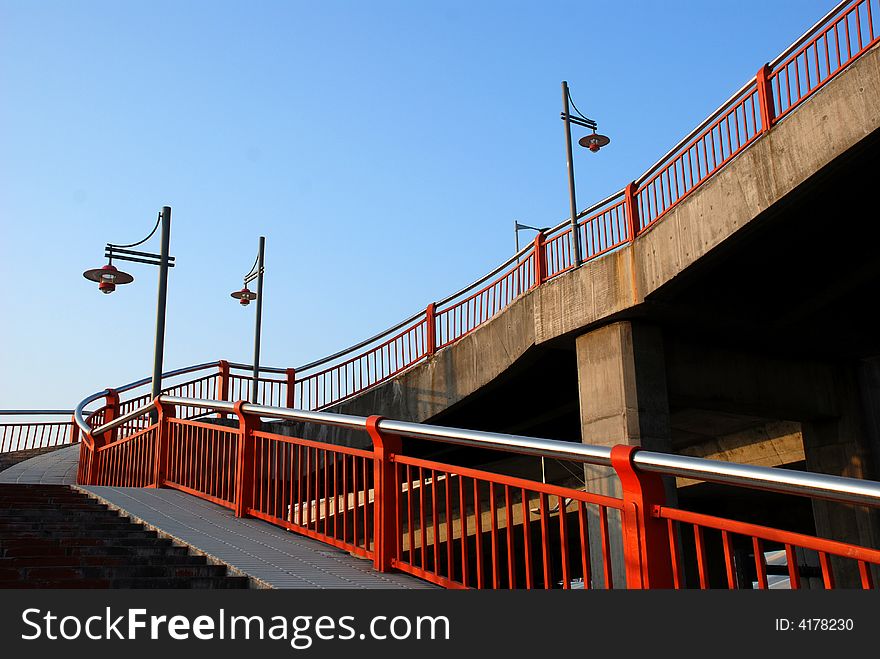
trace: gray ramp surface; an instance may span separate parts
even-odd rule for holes
[[[14,465],[0,472],[0,483],[37,484],[75,484],[80,450],[79,443],[74,445],[34,457]]]
[[[372,562],[352,556],[347,552],[253,518],[236,518],[231,510],[175,490],[92,486],[77,486],[81,490],[92,495],[205,554],[231,566],[271,587],[308,589],[325,588],[408,589],[437,587],[427,582],[401,573],[381,573],[372,569]]]

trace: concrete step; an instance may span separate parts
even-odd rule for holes
[[[184,547],[173,546],[169,541],[158,544],[154,542],[137,545],[117,546],[92,545],[86,546],[52,547],[46,544],[28,545],[12,548],[0,549],[0,557],[14,558],[72,556],[139,556],[143,557],[156,556],[177,556],[188,555],[188,549]]]
[[[175,566],[160,564],[150,565],[86,566],[47,567],[43,566],[13,567],[0,568],[0,581],[21,580],[50,580],[55,581],[72,579],[77,580],[93,580],[106,579],[110,580],[144,578],[166,579],[171,578],[184,578],[223,577],[226,573],[226,567],[221,565],[203,565]]]
[[[29,539],[68,540],[76,540],[103,541],[107,543],[121,539],[157,538],[155,531],[134,527],[126,527],[92,532],[86,527],[78,527],[66,530],[59,530],[49,533],[44,533],[39,530],[21,531],[4,534],[0,538],[0,547],[10,546],[14,543]]]
[[[82,555],[41,556],[0,558],[0,568],[54,567],[119,566],[150,566],[155,565],[190,566],[207,565],[206,557],[185,554],[179,555],[156,554],[141,556],[129,554],[115,556],[99,555]]]
[[[86,530],[90,532],[96,532],[139,529],[143,529],[142,525],[132,523],[120,517],[103,520],[101,519],[95,521],[87,519],[81,521],[71,520],[56,520],[44,522],[30,521],[20,521],[12,522],[0,521],[0,537],[12,537],[16,534],[23,533],[41,533],[45,536],[50,536],[58,533],[76,530]]]
[[[209,565],[205,557],[190,555],[187,548],[173,545],[171,541],[109,509],[104,505],[66,486],[19,485],[3,484],[0,488],[0,588],[247,588],[249,583],[246,577],[228,577],[225,565]]]
[[[35,588],[44,589],[48,588],[59,589],[247,589],[249,585],[247,577],[198,577],[152,578],[98,579],[83,580],[79,579],[41,580],[0,580],[0,589],[28,589]]]

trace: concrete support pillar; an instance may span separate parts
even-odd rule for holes
[[[880,417],[880,365],[870,360],[862,362],[856,369],[840,369],[835,385],[840,414],[836,418],[807,421],[802,424],[802,430],[807,470],[854,478],[877,479],[876,462],[876,449],[877,421]],[[880,512],[863,507],[813,500],[813,509],[817,535],[874,548],[880,547]],[[833,560],[838,587],[859,587],[860,581],[854,561]],[[880,571],[874,568],[874,580],[880,578]]]
[[[658,327],[628,322],[618,322],[579,336],[576,341],[582,440],[585,444],[609,446],[620,444],[640,446],[650,450],[670,452],[671,446],[664,349],[662,335]],[[587,465],[584,472],[587,491],[617,497],[621,495],[619,482],[612,469]],[[608,515],[614,587],[625,587],[619,516],[613,511]],[[591,559],[594,570],[594,588],[603,584],[600,535],[598,510],[590,510]],[[674,495],[674,484],[667,486],[667,495]]]

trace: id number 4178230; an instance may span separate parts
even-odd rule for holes
[[[775,631],[852,631],[854,628],[854,621],[850,618],[803,618],[797,619],[775,618]]]

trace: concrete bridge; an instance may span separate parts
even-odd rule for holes
[[[532,289],[486,323],[403,374],[326,410],[560,439],[599,445],[630,444],[653,450],[767,466],[789,466],[859,478],[880,477],[880,336],[875,330],[875,300],[880,289],[879,224],[872,194],[880,164],[880,51],[876,46],[809,98],[630,243]],[[816,531],[877,547],[880,537],[874,517],[814,502]],[[587,490],[615,494],[618,486],[603,468],[586,473]],[[680,496],[715,510],[710,486]],[[771,524],[743,500],[739,511]],[[358,441],[344,432],[329,432],[336,441]],[[810,510],[801,510],[805,526],[812,525]]]
[[[875,253],[880,231],[871,193],[880,161],[880,36],[865,0],[843,2],[757,75],[638,180],[578,216],[583,265],[574,268],[567,225],[557,227],[482,280],[357,346],[296,369],[266,369],[256,383],[224,361],[179,369],[167,382],[158,420],[149,413],[150,396],[133,394],[140,383],[92,395],[78,409],[104,398],[104,406],[79,424],[85,436],[78,462],[77,482],[91,486],[172,487],[231,510],[230,519],[252,516],[373,560],[378,570],[398,569],[447,587],[485,583],[491,562],[493,587],[515,587],[543,571],[543,586],[568,585],[580,560],[583,582],[640,584],[727,583],[729,587],[766,587],[768,574],[761,542],[782,547],[791,584],[798,584],[802,549],[820,563],[810,566],[829,588],[836,584],[872,587],[880,562],[879,495],[859,481],[880,480],[880,338],[874,330],[880,260]],[[668,464],[668,454],[753,466],[740,474],[752,487],[733,497],[718,484],[743,484],[705,461]],[[830,481],[801,474],[798,487],[765,487],[779,475],[768,466],[831,474]],[[718,535],[714,568],[704,559],[703,529]],[[250,398],[254,388],[266,414],[229,402]],[[679,543],[692,567],[683,571],[669,548]],[[644,448],[646,470],[640,473],[632,447]],[[394,420],[401,432],[386,429],[374,414]],[[30,447],[13,428],[14,446]],[[543,556],[530,555],[530,541],[542,547]],[[735,559],[729,535],[740,535]],[[568,442],[531,443],[528,436]],[[502,452],[511,441],[523,450]]]

